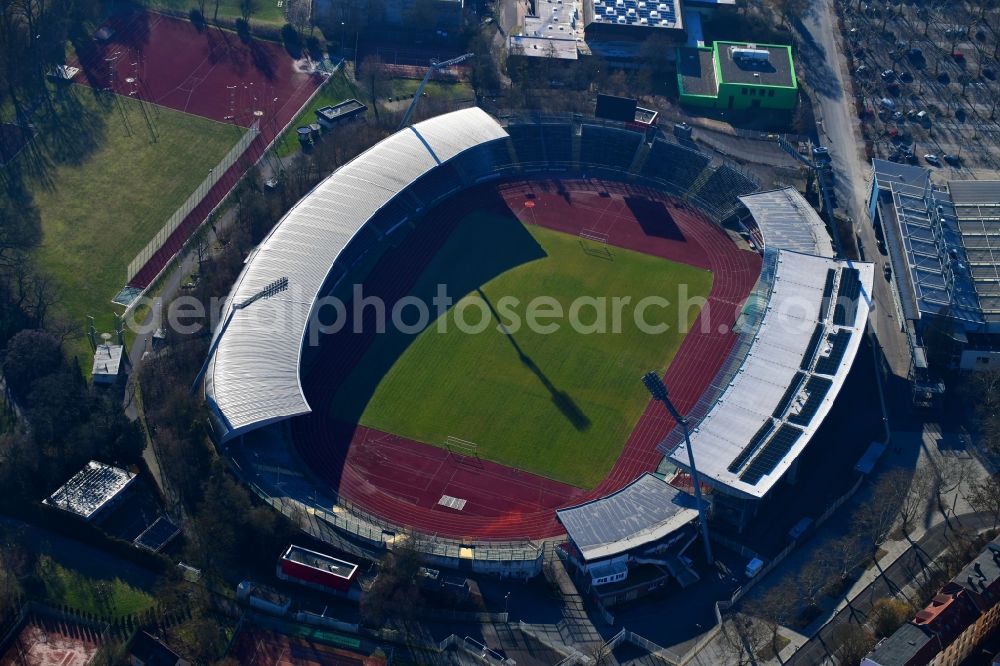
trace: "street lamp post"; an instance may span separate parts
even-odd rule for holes
[[[681,426],[683,432],[687,450],[693,488],[693,492],[696,502],[707,561],[713,567],[715,563],[711,548],[707,520],[704,511],[699,478],[689,435],[687,419],[680,414],[669,399],[667,388],[656,372],[647,372],[642,379],[643,383],[653,398],[662,403],[677,423]]]

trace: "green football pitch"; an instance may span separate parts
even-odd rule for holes
[[[512,215],[477,213],[462,220],[430,262],[410,293],[425,301],[443,284],[457,302],[421,332],[407,335],[391,327],[374,342],[333,399],[332,416],[440,447],[451,437],[475,443],[477,456],[586,489],[598,484],[610,470],[649,399],[639,377],[648,369],[665,370],[681,343],[679,292],[684,288],[693,301],[708,294],[713,280],[710,272],[636,252],[586,242],[578,237],[518,222]],[[665,297],[671,305],[656,304],[644,310],[644,321],[652,325],[667,324],[667,331],[644,330],[636,321],[636,305],[647,297]],[[535,318],[535,326],[529,325],[533,305],[536,315],[562,311],[563,317]],[[684,308],[691,323],[699,311],[696,305]],[[404,316],[404,322],[413,323],[417,315]],[[574,300],[581,296],[575,315],[572,311]]]

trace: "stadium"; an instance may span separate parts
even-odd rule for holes
[[[390,547],[401,534],[412,535],[428,555],[447,565],[530,576],[540,569],[542,543],[566,537],[603,560],[662,540],[690,523],[688,459],[681,431],[659,405],[651,403],[639,379],[647,369],[661,373],[680,412],[690,415],[691,441],[716,520],[742,530],[774,486],[795,476],[796,461],[834,402],[861,344],[870,306],[873,266],[836,259],[822,220],[793,188],[762,192],[752,175],[686,145],[630,124],[575,118],[495,119],[476,107],[428,119],[395,133],[336,171],[296,205],[249,257],[214,333],[203,383],[217,441],[243,479],[266,501],[299,520],[313,535],[339,545]],[[689,324],[647,334],[628,324],[609,336],[517,331],[499,301],[510,295],[523,301],[547,296],[563,307],[579,296],[665,298],[658,323],[689,315]],[[429,303],[444,284],[455,305],[416,325],[384,333],[385,312],[356,306],[362,298],[391,304],[413,299]],[[441,325],[465,310],[486,314],[482,335],[441,334]],[[694,306],[675,303],[682,285]]]

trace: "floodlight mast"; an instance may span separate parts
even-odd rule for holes
[[[474,57],[474,53],[467,53],[460,56],[444,61],[439,62],[435,60],[430,60],[430,65],[423,79],[417,89],[410,104],[407,109],[397,131],[404,129],[408,124],[417,103],[420,98],[427,83],[430,77],[435,71],[457,64]]]
[[[656,372],[648,372],[642,378],[644,385],[653,398],[663,404],[672,417],[682,429],[687,450],[693,488],[693,493],[696,501],[706,557],[710,566],[715,566],[715,561],[711,550],[707,519],[704,512],[700,483],[690,439],[687,419],[681,415],[669,399],[667,387]]]

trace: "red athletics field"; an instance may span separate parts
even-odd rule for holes
[[[130,12],[110,18],[106,26],[115,32],[107,43],[94,41],[78,49],[78,63],[82,70],[75,80],[89,85],[206,118],[248,127],[258,120],[261,133],[245,154],[246,158],[232,167],[181,225],[162,249],[132,281],[133,286],[146,287],[243,174],[260,156],[264,149],[297,114],[324,79],[323,75],[311,72],[307,62],[293,60],[279,44],[257,40],[244,44],[236,34],[211,27],[198,31],[190,22],[150,12]]]
[[[101,640],[99,635],[91,629],[51,619],[35,617],[27,621],[4,655],[0,656],[0,666],[84,666],[90,663],[98,651]]]
[[[349,423],[334,421],[322,407],[368,348],[361,335],[326,342],[314,367],[303,377],[303,386],[315,412],[292,423],[297,449],[309,468],[333,487],[341,496],[387,521],[450,537],[464,539],[536,539],[562,534],[554,509],[603,496],[630,483],[643,472],[654,470],[661,458],[655,447],[674,425],[659,406],[647,406],[608,476],[594,489],[586,491],[518,470]],[[702,330],[701,315],[684,339],[665,375],[673,400],[682,412],[690,408],[708,387],[736,339],[730,328],[758,277],[761,263],[758,254],[738,248],[729,236],[697,210],[669,195],[632,185],[593,180],[515,182],[496,186],[492,193],[477,190],[464,193],[436,211],[435,232],[419,235],[414,243],[407,243],[388,259],[393,271],[376,271],[365,280],[365,296],[377,295],[390,300],[402,295],[457,222],[470,210],[499,204],[527,224],[535,224],[575,234],[583,231],[607,235],[609,244],[708,269],[715,275],[703,316],[710,311],[715,328]],[[656,220],[642,214],[638,200],[665,207],[670,219]],[[467,500],[460,511],[440,504],[443,495]]]

